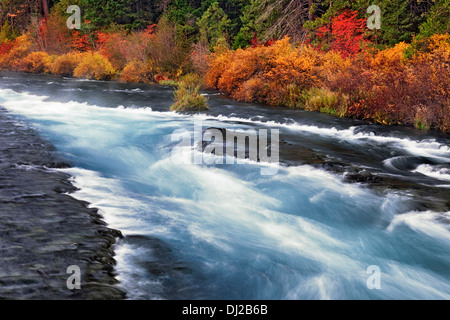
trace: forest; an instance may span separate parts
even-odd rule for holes
[[[0,69],[33,73],[47,73],[59,76],[93,79],[189,86],[217,89],[237,100],[330,113],[337,116],[368,120],[385,125],[408,125],[424,130],[450,131],[450,0],[444,0],[259,0],[94,0],[0,0]],[[68,11],[69,6],[78,6],[80,10],[80,28],[69,28],[68,23],[73,13]],[[378,27],[369,29],[368,20],[374,14],[367,9],[374,4],[380,9]]]

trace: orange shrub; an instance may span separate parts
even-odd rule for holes
[[[416,54],[410,54],[416,45],[400,43],[392,48],[376,52],[363,52],[357,56],[344,58],[337,52],[319,53],[306,46],[291,46],[288,38],[278,41],[271,47],[256,47],[231,51],[226,49],[218,50],[212,54],[206,79],[209,87],[218,89],[239,100],[261,102],[276,105],[283,105],[362,119],[369,119],[377,123],[414,125],[420,129],[437,128],[445,132],[450,131],[450,35],[436,35],[420,43],[420,48]]]
[[[232,94],[239,89],[242,84],[253,76],[255,76],[264,71],[262,66],[257,65],[262,62],[255,49],[247,50],[238,49],[231,55],[224,54],[230,59],[224,63],[224,70],[219,79],[217,85],[218,89],[227,93]]]
[[[381,73],[386,72],[390,72],[394,71],[401,72],[403,71],[407,63],[407,59],[405,55],[406,51],[410,48],[410,45],[403,42],[400,42],[392,48],[386,49],[377,53],[369,63],[371,63],[371,68]]]
[[[134,60],[146,61],[149,55],[149,47],[152,37],[145,32],[134,32],[129,35],[118,33],[98,33],[98,51],[109,60],[115,69],[124,69],[128,63]]]
[[[333,51],[329,51],[320,57],[321,61],[320,65],[319,70],[320,77],[322,81],[329,82],[333,81],[337,76],[341,76],[343,78],[348,77],[349,73],[351,67],[354,62],[349,58],[344,58],[339,52]]]
[[[11,70],[20,70],[20,61],[24,58],[31,52],[32,44],[30,37],[26,34],[25,34],[15,39],[12,43],[11,47],[6,54],[0,56],[0,69]]]
[[[268,95],[268,87],[261,78],[257,77],[253,77],[248,80],[242,83],[242,84],[236,92],[234,92],[233,97],[238,100],[243,101],[257,101],[259,97]]]
[[[138,83],[142,82],[145,83],[152,82],[153,78],[154,78],[153,69],[151,61],[147,63],[138,60],[134,60],[128,63],[121,73],[120,80],[124,82],[134,83]]]
[[[234,52],[230,50],[226,49],[220,51],[215,48],[215,53],[212,53],[210,59],[209,68],[206,75],[206,83],[207,87],[211,88],[216,89],[218,88],[218,84],[220,79],[229,65],[230,61],[232,61],[232,57],[234,56]]]
[[[52,74],[60,76],[67,76],[69,77],[74,75],[74,71],[82,59],[83,55],[79,53],[69,53],[58,57],[52,62],[49,69]]]
[[[288,37],[276,42],[271,46],[260,46],[244,49],[239,49],[235,51],[223,50],[212,55],[210,66],[206,79],[207,85],[229,94],[236,99],[248,101],[255,101],[278,105],[287,103],[289,92],[288,88],[294,86],[300,91],[320,84],[319,74],[317,66],[320,62],[320,55],[308,46],[294,47],[290,44]]]
[[[46,52],[33,52],[17,62],[19,71],[34,73],[46,73],[50,71],[50,66],[52,61],[52,57]]]
[[[93,53],[89,52],[84,54],[83,53],[83,57],[79,65],[75,68],[74,73],[75,77],[91,79],[100,80],[108,80],[112,79],[116,72],[112,65],[106,57],[97,52]]]

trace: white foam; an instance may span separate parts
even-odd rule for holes
[[[390,224],[387,229],[388,232],[394,232],[399,226],[403,225],[407,226],[416,232],[420,232],[437,239],[446,241],[450,243],[450,226],[439,222],[439,219],[444,219],[450,222],[450,212],[446,212],[440,213],[429,211],[421,212],[417,212],[412,212],[406,213],[404,214],[396,215]]]
[[[423,165],[419,165],[415,170],[411,171],[415,173],[420,173],[427,176],[440,180],[446,181],[450,181],[450,169],[445,168],[441,168],[437,169],[430,165],[426,164],[421,164]]]
[[[282,128],[290,130],[330,137],[335,139],[357,143],[363,143],[370,141],[382,144],[386,144],[392,147],[406,151],[412,155],[430,157],[442,160],[448,160],[450,157],[450,146],[442,144],[433,139],[419,141],[410,139],[385,136],[378,136],[373,133],[355,133],[356,127],[352,127],[347,129],[342,129],[321,127],[296,123],[280,123],[273,121],[258,121],[237,117],[217,116],[213,116],[206,114],[195,114],[189,116],[173,112],[165,112],[153,111],[151,107],[145,108],[117,108],[113,109],[90,105],[86,103],[71,102],[63,103],[45,101],[49,97],[32,95],[27,93],[18,93],[9,89],[0,89],[0,99],[6,97],[2,103],[6,108],[28,114],[41,114],[44,110],[48,114],[51,110],[53,114],[70,113],[74,115],[85,112],[90,112],[95,111],[99,112],[106,111],[110,113],[114,113],[121,112],[144,116],[185,119],[187,121],[191,119],[203,121],[211,121],[232,122],[246,123],[250,125],[259,125],[271,128]],[[30,110],[30,106],[38,107]]]

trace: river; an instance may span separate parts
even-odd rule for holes
[[[323,114],[237,102],[214,91],[205,91],[211,109],[207,113],[179,114],[168,111],[173,101],[173,88],[164,86],[95,81],[13,73],[0,73],[0,106],[18,122],[24,123],[53,145],[58,155],[70,164],[71,168],[53,169],[70,175],[78,190],[70,195],[99,209],[109,227],[120,230],[125,237],[115,245],[117,278],[130,299],[450,299],[450,139],[448,135],[402,127],[384,127],[357,120],[338,118]],[[177,145],[173,132],[191,133],[200,123],[203,128],[217,128],[221,130],[280,130],[280,163],[245,161],[241,164],[189,164],[189,160],[201,153],[202,142],[194,133],[192,144],[174,155]],[[372,289],[368,283],[373,265],[379,269],[379,286]],[[275,167],[274,175],[262,175],[262,169]]]

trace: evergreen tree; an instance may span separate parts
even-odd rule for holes
[[[127,24],[129,21],[128,16],[131,12],[126,0],[80,0],[80,5],[83,11],[84,19],[88,20],[96,26],[100,28],[104,27],[108,27],[114,24]]]
[[[200,41],[209,43],[211,50],[216,45],[221,38],[227,39],[231,22],[231,21],[223,10],[219,6],[219,2],[214,2],[204,13],[197,23],[199,28],[200,36]]]
[[[428,37],[433,35],[437,33],[442,34],[450,32],[450,0],[441,0],[436,2],[429,12],[426,17],[426,21],[420,26],[420,36],[424,37]]]
[[[262,36],[266,27],[266,23],[262,22],[258,22],[261,12],[258,10],[260,1],[258,0],[251,0],[250,3],[245,6],[240,17],[241,25],[240,29],[235,38],[233,46],[233,49],[241,48],[245,48],[249,45],[251,40],[256,36]]]
[[[13,30],[9,21],[6,21],[1,28],[0,35],[0,44],[4,43],[5,41],[12,40],[18,36],[18,35],[17,31]]]

